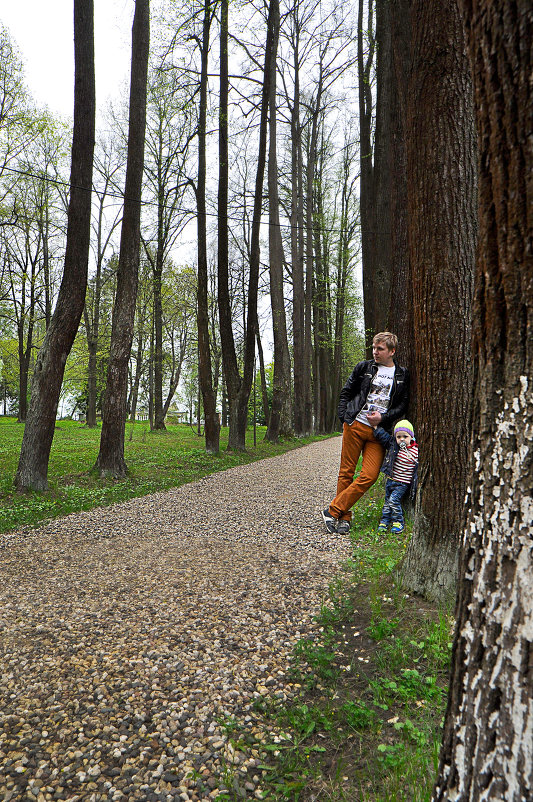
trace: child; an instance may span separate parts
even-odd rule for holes
[[[385,430],[378,426],[374,427],[374,436],[387,450],[381,469],[387,476],[385,499],[377,532],[386,532],[390,523],[392,533],[401,533],[404,528],[404,519],[401,500],[411,486],[411,498],[416,492],[418,465],[418,445],[415,443],[413,425],[406,419],[399,421],[394,427],[394,434],[390,435]]]

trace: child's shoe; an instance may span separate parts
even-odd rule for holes
[[[387,524],[380,522],[377,528],[377,532],[380,533],[386,533],[387,531]]]
[[[400,522],[394,522],[391,527],[391,531],[393,534],[397,534],[403,532],[404,528],[404,525]]]

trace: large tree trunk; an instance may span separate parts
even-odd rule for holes
[[[267,408],[268,426],[265,439],[272,442],[278,441],[280,435],[288,435],[292,429],[291,391],[290,372],[291,368],[287,332],[283,285],[284,256],[279,217],[278,174],[276,148],[277,144],[276,105],[276,59],[272,58],[271,68],[269,111],[269,148],[268,171],[269,227],[270,290],[272,314],[274,347],[273,351],[274,361],[272,408],[269,417]],[[272,0],[272,7],[274,36],[273,49],[277,51],[280,21],[279,0]]]
[[[83,311],[87,282],[90,229],[91,195],[95,126],[94,25],[92,0],[74,0],[75,81],[74,102],[74,120],[68,217],[64,272],[56,306],[41,350],[37,359],[33,379],[31,400],[15,482],[18,489],[44,490],[48,487],[47,476],[49,456],[54,432],[57,409],[67,357],[71,349]]]
[[[228,36],[223,27],[227,24],[227,16],[223,6],[221,12],[221,50],[222,56],[220,82],[219,131],[219,173],[218,196],[218,301],[220,325],[220,335],[224,377],[227,394],[228,408],[224,410],[229,421],[228,449],[233,450],[241,447],[237,436],[238,426],[236,401],[241,384],[232,326],[231,300],[229,286],[228,202],[228,77],[225,59],[227,55],[227,46],[222,52],[222,40]]]
[[[392,126],[391,116],[394,88],[392,79],[391,0],[376,0],[376,118],[374,140],[373,198],[374,202],[371,239],[371,259],[372,313],[374,333],[388,330],[388,315],[390,303],[393,265],[392,260],[391,225],[392,225],[391,206],[392,174],[391,170]]]
[[[342,167],[343,181],[342,180],[340,226],[337,257],[336,283],[337,292],[335,312],[333,360],[332,379],[332,405],[329,424],[329,431],[333,431],[338,424],[337,409],[335,403],[338,398],[344,382],[343,373],[343,337],[346,307],[346,291],[350,258],[350,242],[359,223],[358,217],[352,214],[351,202],[355,181],[350,178],[353,157],[351,152],[350,137],[349,131],[346,137]]]
[[[213,385],[211,352],[209,332],[208,283],[207,241],[206,220],[206,139],[208,63],[210,25],[213,13],[211,3],[206,0],[204,14],[201,56],[200,109],[198,132],[198,179],[197,192],[198,270],[198,293],[197,318],[199,361],[199,380],[203,403],[205,422],[204,430],[206,453],[218,454],[220,445],[220,424],[216,409],[216,395]],[[226,85],[226,91],[221,93],[220,115],[225,114],[227,125],[228,41],[228,9],[227,0],[221,0],[221,50],[220,83]],[[227,139],[226,141],[226,161],[227,159]]]
[[[324,221],[323,196],[323,156],[319,161],[315,182],[313,218],[313,229],[315,261],[315,277],[313,298],[314,316],[314,325],[315,357],[314,361],[315,419],[315,431],[323,433],[328,432],[328,419],[331,402],[330,383],[332,372],[331,347],[331,297],[327,261],[323,252],[323,233],[321,229]]]
[[[299,22],[295,20],[294,63],[294,92],[291,113],[291,258],[293,293],[293,309],[292,318],[293,340],[294,412],[294,427],[296,436],[305,436],[310,433],[306,430],[305,420],[304,401],[309,392],[310,374],[305,372],[304,357],[304,328],[305,306],[303,237],[303,209],[302,130],[300,121],[299,46]]]
[[[469,800],[504,800],[508,802],[530,801],[533,787],[533,679],[532,662],[533,616],[531,535],[533,520],[532,478],[533,474],[533,216],[533,154],[531,143],[533,112],[532,56],[533,8],[528,0],[461,0],[474,76],[479,157],[479,231],[474,304],[474,402],[468,502],[469,515],[464,534],[450,694],[434,801]]]
[[[162,286],[163,265],[164,257],[161,239],[162,223],[162,213],[161,206],[163,199],[159,198],[160,206],[158,210],[159,219],[158,230],[158,241],[155,262],[153,266],[153,307],[155,340],[154,345],[154,430],[166,431],[165,418],[163,403],[163,319]]]
[[[268,109],[272,71],[272,62],[276,60],[277,44],[274,21],[277,6],[279,14],[278,0],[270,0],[267,22],[267,30],[259,133],[258,156],[255,185],[251,235],[247,314],[243,376],[235,406],[237,407],[237,429],[233,437],[231,430],[231,420],[229,439],[238,450],[244,450],[248,410],[248,404],[253,380],[255,359],[255,346],[257,319],[257,304],[260,261],[260,231],[263,201],[263,190],[268,129]]]
[[[270,62],[275,58],[273,27],[273,11],[271,2],[268,14],[263,83],[259,132],[259,140],[253,211],[245,334],[243,379],[239,375],[231,324],[231,310],[228,285],[227,236],[227,156],[224,172],[219,174],[219,305],[221,328],[221,340],[227,389],[229,398],[229,426],[228,449],[244,452],[248,410],[248,405],[254,373],[258,286],[260,259],[260,229],[263,200],[263,189],[266,153],[269,87],[271,76]],[[221,157],[219,171],[224,168]]]
[[[467,468],[467,448],[470,432],[472,369],[470,350],[471,329],[470,322],[476,231],[476,208],[475,141],[471,79],[462,24],[455,0],[414,0],[412,6],[413,39],[407,134],[409,243],[413,288],[412,300],[414,319],[416,373],[418,381],[418,411],[414,429],[421,446],[418,490],[413,534],[403,566],[403,581],[408,589],[434,599],[444,600],[454,598],[460,532],[462,527]]]
[[[363,0],[359,0],[358,25],[358,85],[360,140],[360,207],[363,287],[365,338],[368,354],[371,354],[372,337],[376,332],[373,290],[373,262],[372,233],[374,229],[374,202],[372,133],[372,106],[371,73],[374,54],[373,21],[374,0],[368,1],[368,29],[366,33],[369,40],[369,48],[365,59],[364,46],[365,30],[364,15],[365,5]]]
[[[411,0],[391,0],[389,8],[391,32],[390,109],[390,157],[389,162],[390,180],[389,184],[390,202],[390,237],[392,266],[391,287],[387,328],[398,336],[399,346],[397,357],[400,363],[408,367],[411,373],[410,415],[414,416],[416,408],[416,398],[417,380],[414,362],[414,340],[412,303],[398,303],[399,299],[411,299],[412,293],[409,262],[407,199],[407,173],[406,128],[410,49],[410,14]]]
[[[314,188],[316,173],[318,130],[319,117],[321,109],[323,85],[323,63],[320,59],[318,82],[314,104],[311,110],[311,131],[309,139],[307,159],[306,182],[305,226],[306,230],[305,251],[305,288],[303,361],[304,371],[305,376],[313,376],[315,393],[318,391],[318,379],[316,367],[316,356],[313,352],[313,298],[315,270],[313,224]],[[304,424],[306,433],[310,434],[313,430],[313,410],[316,406],[313,402],[313,393],[310,381],[304,388]]]
[[[127,470],[124,453],[128,368],[133,336],[140,256],[140,216],[144,155],[149,37],[149,0],[136,0],[132,34],[132,50],[128,150],[125,188],[124,211],[122,223],[116,296],[113,314],[110,356],[107,377],[100,448],[96,463],[96,467],[102,476],[125,477]]]

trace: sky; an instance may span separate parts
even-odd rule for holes
[[[0,0],[0,21],[9,31],[21,54],[25,67],[26,82],[33,97],[39,105],[47,105],[49,109],[65,118],[73,118],[74,73],[73,28],[73,0]],[[131,34],[134,6],[133,0],[94,0],[95,18],[95,59],[97,108],[103,108],[107,99],[117,95],[122,85],[129,82]]]

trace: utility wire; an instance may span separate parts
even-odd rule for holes
[[[64,181],[46,175],[39,175],[31,172],[9,167],[3,167],[4,170],[23,176],[45,181],[63,187],[70,188],[70,184]],[[298,228],[289,224],[282,223],[274,224],[262,220],[261,225],[276,225],[281,229],[286,229],[290,230]],[[334,227],[322,227],[318,229],[313,226],[313,231],[317,230],[330,233],[340,233],[344,230]],[[175,211],[193,217],[197,214],[196,210],[184,208],[176,208]],[[106,192],[108,197],[119,199],[123,202],[127,198],[121,193]],[[147,206],[158,207],[157,203],[153,201],[140,200],[141,206]],[[369,231],[369,233],[380,236],[388,236],[391,232],[383,231]],[[97,188],[91,189],[74,185],[73,188],[89,192],[98,192]],[[228,220],[234,221],[242,223],[242,217],[236,217],[228,214]],[[217,217],[217,213],[206,211],[206,216],[211,217]],[[3,214],[4,219],[8,219],[9,215]],[[165,208],[169,208],[168,204],[164,204]]]

